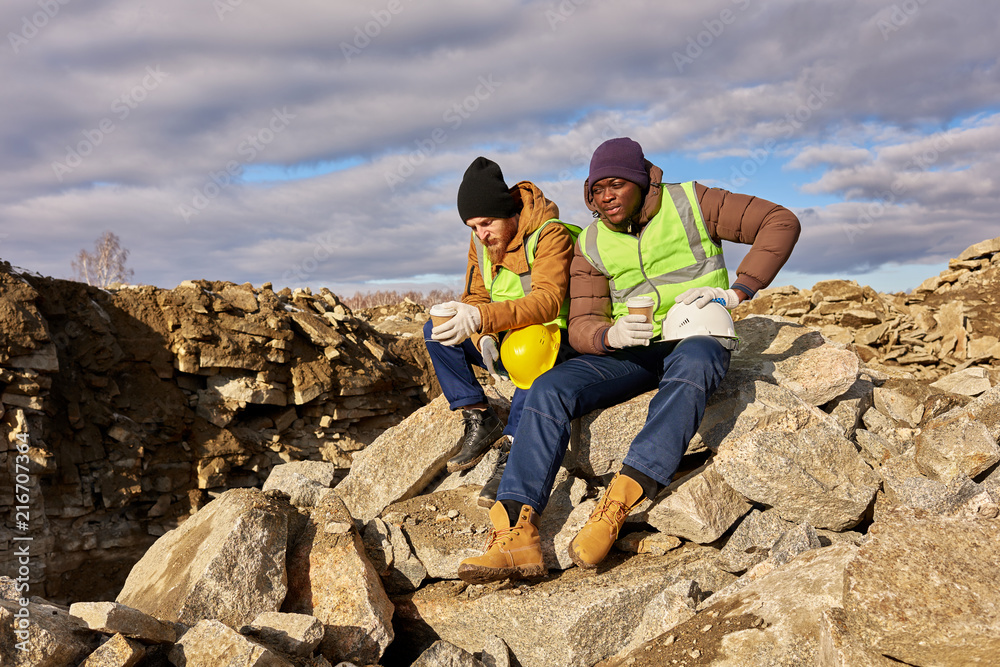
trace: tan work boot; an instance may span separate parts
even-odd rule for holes
[[[617,473],[611,482],[589,520],[572,541],[568,549],[569,554],[574,563],[580,567],[587,568],[596,567],[606,556],[615,541],[627,515],[644,499],[642,487],[632,479]]]
[[[479,584],[506,579],[522,579],[542,577],[547,574],[547,568],[544,564],[537,525],[541,517],[529,505],[523,505],[516,525],[511,528],[506,509],[500,502],[496,502],[488,512],[493,527],[483,555],[463,560],[458,569],[458,576],[465,582]]]

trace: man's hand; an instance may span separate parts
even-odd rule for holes
[[[496,363],[499,359],[499,353],[495,342],[492,336],[484,335],[480,341],[480,349],[486,369],[493,378],[498,382],[502,380],[501,376],[496,372]]]
[[[675,302],[689,305],[693,303],[699,308],[703,308],[713,300],[717,300],[728,309],[731,310],[737,306],[740,302],[739,296],[735,290],[710,287],[700,287],[689,289],[676,297]]]
[[[607,334],[609,347],[620,348],[639,345],[648,346],[653,335],[653,325],[647,322],[644,315],[629,315],[618,318]]]
[[[459,344],[478,330],[481,325],[481,318],[477,307],[458,301],[453,301],[442,304],[456,309],[456,315],[445,323],[432,329],[432,339],[442,344],[451,346]]]

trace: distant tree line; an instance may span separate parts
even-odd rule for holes
[[[353,310],[400,304],[408,299],[427,308],[437,303],[448,301],[459,300],[461,295],[457,292],[435,289],[425,293],[413,291],[401,292],[393,291],[357,292],[351,297],[342,299],[345,305]]]

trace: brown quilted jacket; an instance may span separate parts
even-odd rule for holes
[[[799,236],[800,226],[798,219],[790,210],[766,200],[717,188],[710,188],[695,182],[695,189],[708,232],[717,243],[722,240],[753,245],[737,269],[735,282],[755,292],[769,285],[789,257]],[[580,353],[605,354],[612,350],[607,345],[607,332],[613,323],[609,281],[586,260],[577,244],[571,266],[569,336],[570,344]],[[662,179],[662,170],[646,161],[652,184],[644,201],[640,224],[645,225],[658,212],[663,191],[659,184]],[[595,210],[589,187],[585,182],[585,200],[591,211]],[[598,219],[591,224],[605,224]]]
[[[492,302],[480,272],[474,234],[471,234],[464,291],[460,300],[478,307],[482,322],[480,332],[471,337],[477,348],[483,334],[494,334],[518,327],[548,322],[556,318],[568,291],[570,263],[573,257],[573,240],[562,224],[550,224],[541,233],[535,253],[530,293],[520,299]],[[493,267],[494,276],[501,266],[520,274],[528,270],[524,249],[524,239],[548,220],[559,216],[557,205],[546,198],[538,187],[527,181],[521,181],[512,188],[513,193],[520,196],[522,203],[518,231],[508,247],[507,253],[500,265]]]

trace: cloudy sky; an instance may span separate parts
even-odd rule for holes
[[[345,297],[360,291],[459,288],[469,237],[455,210],[455,191],[466,166],[479,154],[500,162],[508,183],[532,179],[559,205],[563,220],[588,224],[581,190],[592,150],[604,139],[623,135],[638,140],[669,181],[692,180],[781,202],[798,213],[804,229],[794,253],[774,284],[810,287],[821,278],[849,278],[887,292],[913,288],[973,243],[1000,235],[1000,75],[997,6],[981,0],[705,0],[419,1],[409,0],[4,0],[0,16],[6,39],[0,47],[0,259],[42,275],[72,279],[74,257],[108,230],[120,237],[136,282],[171,288],[187,278],[330,288]],[[748,246],[726,244],[727,263],[734,269]]]

